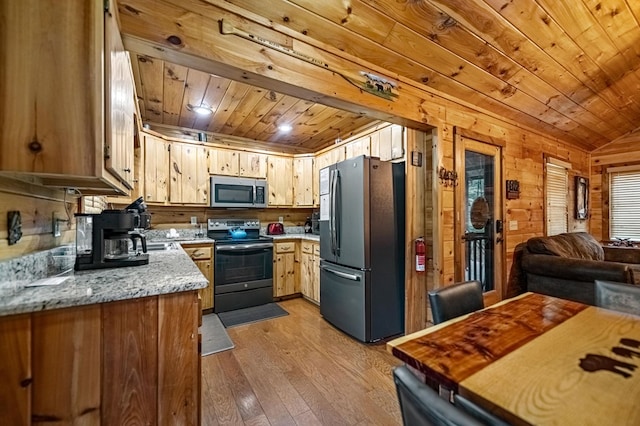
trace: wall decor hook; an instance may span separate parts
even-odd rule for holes
[[[438,175],[441,183],[446,187],[453,187],[457,186],[458,182],[458,177],[457,173],[453,170],[448,170],[443,167],[440,167]]]

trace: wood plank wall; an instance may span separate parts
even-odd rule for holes
[[[436,133],[436,143],[437,169],[441,166],[451,171],[454,166],[454,133],[456,128],[472,132],[482,141],[497,144],[496,140],[503,141],[503,180],[514,179],[520,181],[520,198],[515,200],[506,200],[503,208],[505,225],[504,240],[506,254],[503,271],[503,296],[511,295],[507,283],[512,269],[514,252],[516,246],[534,236],[545,235],[544,202],[544,159],[546,155],[569,162],[573,166],[569,173],[569,231],[589,231],[589,220],[574,220],[573,210],[574,204],[574,177],[577,175],[589,177],[590,165],[590,154],[560,141],[537,134],[498,120],[478,120],[479,116],[468,112],[446,111]],[[455,273],[454,214],[456,210],[453,187],[438,186],[437,200],[439,216],[434,216],[434,222],[441,221],[439,238],[440,246],[435,248],[439,253],[435,253],[434,272],[434,288],[451,284],[456,281]],[[517,230],[509,230],[510,221],[517,221]]]
[[[591,227],[591,233],[599,240],[609,240],[609,205],[608,176],[606,172],[607,168],[612,167],[640,165],[640,131],[632,134],[612,142],[592,152],[591,159],[591,176],[589,184],[589,191],[590,195],[589,204]]]
[[[21,181],[2,177],[0,181],[0,260],[14,258],[37,251],[71,243],[75,241],[75,222],[73,218],[77,203],[77,197],[70,195],[66,195],[66,203],[67,209],[65,210],[65,193],[61,190],[53,190]],[[22,237],[15,245],[8,245],[8,238],[7,213],[15,210],[20,211],[22,222]],[[72,222],[61,222],[61,237],[53,237],[53,214],[57,218],[63,220],[70,218]]]

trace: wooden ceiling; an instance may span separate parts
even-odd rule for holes
[[[243,10],[258,23],[270,22],[304,38],[311,38],[416,82],[437,93],[441,93],[496,116],[502,117],[590,150],[635,130],[640,124],[640,0],[518,0],[260,0],[161,0],[153,3],[158,7],[163,4],[186,13],[207,15],[208,19],[221,19],[230,10]],[[120,13],[127,15],[124,32],[135,32],[133,25],[145,25],[140,10],[150,10],[147,0],[121,0]],[[162,101],[162,120],[169,115],[179,123],[205,126],[183,112],[185,101],[190,99],[186,89],[181,99]],[[223,107],[227,119],[211,124],[212,129],[228,131],[242,122],[242,114]],[[270,92],[258,94],[254,88],[240,87],[229,105],[240,105],[240,94],[258,105]],[[275,140],[273,119],[261,129],[243,129],[244,135],[263,136]],[[275,93],[280,102],[291,102],[290,108],[277,114],[303,115],[304,104]],[[229,82],[227,88],[241,84]],[[225,98],[218,93],[213,98]],[[325,126],[337,127],[325,121]]]
[[[309,101],[296,98],[192,69],[155,58],[130,52],[142,120],[156,129],[168,133],[185,132],[189,129],[262,141],[266,150],[270,146],[282,150],[296,152],[314,152],[333,143],[339,138],[345,139],[359,129],[378,122],[363,114],[350,113]],[[193,106],[208,105],[214,112],[206,117],[193,112]],[[286,123],[292,127],[290,132],[281,131],[278,127]]]

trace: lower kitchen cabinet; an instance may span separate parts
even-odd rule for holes
[[[274,244],[274,283],[273,287],[274,291],[274,297],[279,297],[291,295],[300,292],[300,282],[296,276],[296,245],[295,241],[290,241],[286,242],[278,242]]]
[[[0,317],[0,350],[3,355],[0,371],[4,383],[0,387],[0,411],[3,424],[35,424],[61,421],[67,424],[88,424],[119,425],[142,419],[149,425],[198,424],[200,409],[200,361],[198,327],[200,316],[196,291],[178,293],[19,315]]]
[[[185,251],[190,257],[205,277],[210,281],[206,288],[199,290],[199,294],[202,302],[202,310],[212,310],[214,306],[214,290],[213,286],[214,280],[214,269],[213,248],[211,243],[199,243],[195,244],[182,244],[182,246]]]
[[[319,304],[320,302],[320,293],[319,270],[320,262],[319,251],[320,253],[319,243],[304,241],[301,242],[300,272],[301,291],[303,296]]]

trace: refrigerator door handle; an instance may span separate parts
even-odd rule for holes
[[[331,194],[330,205],[330,241],[332,254],[336,255],[337,247],[336,217],[336,196],[337,180],[338,170],[332,170],[331,175],[331,179],[330,190]]]
[[[347,279],[353,281],[360,281],[360,276],[354,274],[350,274],[339,271],[334,270],[325,266],[321,266],[321,269],[336,275],[342,278]]]
[[[331,254],[335,254],[335,250],[333,247],[333,175],[334,171],[330,169],[329,180],[329,245],[331,248]]]
[[[340,237],[342,216],[341,207],[341,194],[339,198],[338,196],[340,191],[340,184],[341,186],[339,170],[336,168],[335,179],[335,219],[334,224],[335,242],[335,246],[336,256],[340,257],[341,246]]]

